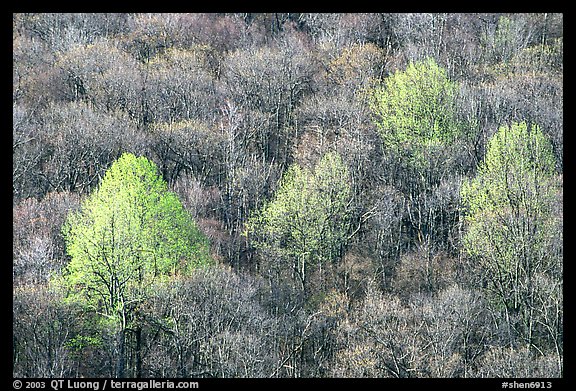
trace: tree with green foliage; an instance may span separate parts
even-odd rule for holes
[[[465,221],[468,226],[463,238],[464,251],[473,259],[478,260],[485,275],[488,296],[496,308],[503,311],[510,332],[518,333],[529,347],[538,345],[539,326],[544,334],[550,333],[550,314],[545,314],[548,300],[554,300],[549,294],[543,295],[544,290],[560,292],[553,286],[562,283],[562,217],[557,211],[562,192],[560,179],[556,173],[554,156],[551,144],[538,125],[522,122],[500,127],[489,141],[485,158],[479,165],[476,177],[464,183],[461,189],[462,200],[465,207]],[[550,335],[550,340],[558,341],[558,335]],[[546,287],[536,281],[548,281]]]
[[[423,60],[409,63],[405,70],[398,70],[368,91],[368,100],[374,123],[383,143],[384,158],[388,161],[382,165],[384,179],[403,194],[406,204],[403,208],[406,212],[405,230],[408,234],[407,245],[427,249],[427,263],[431,262],[435,251],[442,247],[452,251],[449,238],[455,225],[457,194],[453,197],[442,197],[443,188],[456,188],[455,180],[450,179],[451,175],[457,177],[471,168],[466,162],[468,146],[471,140],[470,133],[476,127],[468,120],[464,120],[458,109],[460,87],[457,82],[451,81],[446,70],[437,64],[433,58],[429,57]]]
[[[307,294],[308,284],[308,275],[312,268],[322,269],[322,265],[339,257],[346,242],[350,224],[350,216],[347,208],[352,197],[350,179],[347,167],[337,153],[326,153],[312,171],[293,163],[284,175],[273,199],[252,217],[247,224],[248,233],[253,239],[254,246],[273,258],[277,258],[281,263],[280,268],[290,265],[294,278],[298,281],[303,292]]]
[[[386,147],[394,150],[403,149],[409,149],[416,164],[422,164],[422,148],[451,143],[464,133],[464,129],[456,113],[457,96],[459,87],[457,83],[450,80],[445,69],[441,68],[431,57],[422,61],[411,62],[404,71],[398,70],[392,75],[384,79],[382,84],[370,91],[369,98],[370,107],[375,117],[375,123]]]
[[[167,190],[167,184],[159,175],[157,167],[145,157],[137,157],[131,154],[123,154],[107,171],[99,186],[82,204],[80,210],[70,214],[63,227],[63,231],[67,252],[71,259],[62,276],[62,282],[69,290],[69,297],[83,304],[90,311],[101,315],[119,327],[119,356],[116,373],[118,377],[124,376],[124,343],[127,330],[138,332],[137,317],[138,308],[146,299],[157,282],[174,274],[189,274],[192,269],[210,263],[207,239],[198,229],[190,214],[185,210],[175,194]]]

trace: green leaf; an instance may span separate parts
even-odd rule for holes
[[[335,258],[341,245],[345,244],[350,221],[347,205],[351,197],[350,179],[348,171],[340,156],[334,153],[327,153],[311,171],[294,164],[287,170],[273,199],[249,219],[247,226],[248,237],[252,237],[256,248],[271,251],[289,263],[303,260],[308,265],[315,265]]]
[[[456,115],[458,84],[449,80],[447,73],[443,68],[439,67],[433,59],[428,58],[419,62],[410,63],[405,71],[398,71],[385,79],[381,85],[374,88],[369,95],[370,108],[374,116],[375,123],[383,140],[385,147],[395,150],[407,150],[411,152],[412,165],[423,166],[427,163],[423,155],[423,150],[437,145],[450,144],[457,138],[463,136],[465,127]]]
[[[190,214],[185,210],[175,194],[168,191],[166,182],[161,178],[155,165],[144,157],[137,157],[131,154],[123,154],[107,171],[97,189],[84,200],[79,211],[70,214],[62,229],[67,251],[72,259],[64,272],[63,281],[69,288],[71,294],[86,301],[96,310],[111,316],[126,310],[125,306],[129,306],[146,297],[154,281],[162,276],[176,274],[189,274],[193,268],[211,263],[208,248],[208,241],[198,229]]]

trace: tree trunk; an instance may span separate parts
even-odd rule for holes
[[[125,350],[126,331],[123,326],[119,333],[118,338],[118,360],[116,370],[116,378],[125,378],[125,354],[126,348]]]
[[[135,350],[136,358],[136,377],[138,378],[142,378],[142,342],[141,344],[142,336],[142,327],[138,326],[135,332],[136,338],[136,352]]]

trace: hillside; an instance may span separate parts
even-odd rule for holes
[[[563,377],[563,14],[297,14],[181,14],[13,14],[13,376],[65,378],[379,377],[394,378]]]

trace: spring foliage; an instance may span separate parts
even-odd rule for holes
[[[169,378],[268,377],[563,377],[563,13],[284,13],[13,13],[13,376],[60,378],[100,377]]]
[[[287,170],[273,199],[251,218],[248,225],[248,232],[254,234],[254,243],[256,247],[275,255],[286,261],[299,265],[298,270],[303,283],[306,277],[305,267],[316,265],[334,259],[339,255],[341,247],[345,242],[349,226],[347,207],[351,197],[350,178],[346,167],[339,155],[327,152],[312,171],[294,164]]]
[[[423,61],[410,63],[404,71],[399,70],[385,79],[382,85],[378,86],[372,91],[370,106],[372,111],[376,118],[375,122],[386,146],[393,148],[415,148],[416,152],[423,147],[441,144],[449,144],[462,134],[462,128],[456,115],[458,84],[449,80],[446,70],[442,68],[430,57]]]
[[[485,158],[479,166],[476,177],[464,183],[461,189],[462,200],[466,208],[465,220],[467,224],[467,230],[463,237],[463,249],[470,256],[479,262],[488,279],[489,295],[498,307],[516,311],[522,310],[526,319],[532,319],[530,312],[535,308],[537,279],[562,279],[562,250],[558,246],[562,239],[555,236],[561,231],[562,217],[554,209],[562,193],[561,186],[556,175],[554,157],[551,144],[537,125],[528,126],[524,121],[500,127],[489,142]],[[525,333],[529,341],[532,325],[527,321],[528,329]]]
[[[124,154],[109,168],[97,189],[83,202],[79,211],[70,214],[63,228],[63,233],[71,260],[64,274],[67,283],[91,304],[104,304],[106,314],[110,314],[129,297],[140,295],[156,278],[176,273],[187,274],[194,268],[209,263],[207,241],[174,193],[168,191],[165,181],[159,176],[155,164],[144,157],[137,157],[131,154]]]
[[[529,236],[532,242],[545,239],[546,235],[547,220],[551,219],[551,205],[558,190],[554,180],[555,172],[555,162],[551,144],[537,125],[529,126],[524,122],[501,126],[489,142],[485,158],[478,168],[478,172],[475,178],[463,184],[461,194],[467,209],[466,219],[470,228],[464,238],[465,248],[471,255],[490,254],[500,254],[501,261],[509,264],[519,247],[515,241]],[[510,236],[513,225],[517,225],[523,216],[522,231]]]

